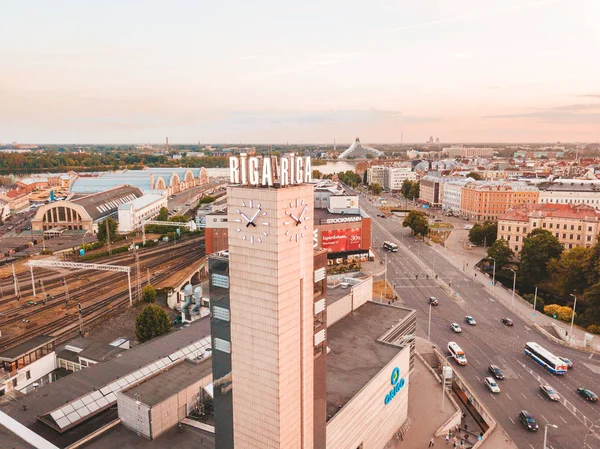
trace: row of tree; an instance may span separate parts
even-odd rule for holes
[[[403,196],[405,198],[412,200],[418,199],[420,194],[420,182],[418,181],[404,180],[400,190],[400,192]]]
[[[520,284],[530,288],[539,287],[545,291],[552,301],[559,302],[558,306],[569,306],[573,301],[572,295],[577,297],[576,323],[586,326],[593,332],[600,329],[600,270],[600,242],[589,248],[585,247],[576,247],[566,250],[555,236],[547,230],[538,228],[533,230],[524,238],[521,251],[519,255],[518,278]],[[513,260],[514,254],[506,240],[500,239],[488,248],[488,256],[496,261],[497,270],[508,264]]]
[[[486,221],[482,224],[475,224],[469,232],[469,241],[476,245],[480,245],[484,244],[487,246],[491,245],[495,242],[497,238],[497,234],[498,226],[496,222]]]

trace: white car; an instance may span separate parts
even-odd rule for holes
[[[500,393],[500,389],[498,385],[495,380],[491,377],[486,377],[484,381],[485,384],[492,393]]]
[[[451,323],[451,325],[450,326],[452,331],[456,333],[461,333],[462,331],[461,327],[456,323]]]

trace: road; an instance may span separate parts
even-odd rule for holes
[[[363,199],[361,206],[372,218],[372,247],[379,257],[384,257],[382,246],[384,240],[392,240],[400,245],[399,253],[388,253],[388,278],[405,305],[418,311],[418,335],[427,338],[429,308],[427,301],[431,295],[440,299],[440,305],[432,308],[431,340],[445,352],[448,341],[456,341],[466,353],[469,363],[466,367],[453,366],[469,383],[471,387],[520,448],[542,448],[544,425],[548,423],[557,425],[558,429],[548,428],[548,447],[555,449],[596,449],[600,447],[600,403],[593,404],[585,401],[576,394],[576,388],[582,386],[598,391],[600,376],[600,357],[568,349],[550,342],[528,326],[526,322],[515,316],[501,303],[491,298],[486,288],[427,245],[415,239],[407,229],[403,229],[399,218],[378,219],[375,205]],[[567,357],[575,362],[575,368],[563,376],[555,376],[545,371],[523,352],[524,344],[529,341],[536,341],[555,354]],[[502,392],[493,396],[482,383],[488,375],[487,366],[496,363],[503,371],[507,379],[498,382]],[[533,414],[541,429],[536,433],[526,431],[518,419],[519,412],[524,409]],[[543,381],[554,387],[561,396],[561,403],[552,403],[540,396],[539,385]],[[434,273],[449,284],[459,295],[452,300],[433,279],[426,279],[426,275]],[[458,322],[464,331],[459,335],[450,330],[450,322]],[[508,328],[499,321],[504,315],[514,320],[514,327]],[[465,315],[473,315],[477,322],[477,326],[468,326],[464,321]],[[416,257],[429,267],[427,271],[414,261]],[[596,434],[587,431],[585,424],[595,426]]]

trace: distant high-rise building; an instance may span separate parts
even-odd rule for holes
[[[169,144],[168,137],[166,137],[166,140],[165,151],[168,151],[169,149]]]
[[[440,142],[440,141],[439,137],[436,137],[435,142],[437,144],[441,143]]]
[[[429,141],[430,144],[433,144],[434,140],[433,136],[430,136]]]

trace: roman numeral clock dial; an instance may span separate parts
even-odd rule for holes
[[[283,223],[286,228],[285,236],[291,241],[299,242],[302,239],[306,237],[309,232],[308,224],[307,224],[311,217],[307,216],[308,210],[308,205],[303,199],[296,199],[289,203],[289,207],[285,212],[286,217],[284,223]]]
[[[262,210],[261,205],[258,201],[251,200],[241,202],[241,207],[234,209],[239,216],[235,221],[237,225],[236,230],[236,234],[244,241],[248,242],[252,245],[262,243],[269,234],[269,222],[266,221],[267,212]]]

